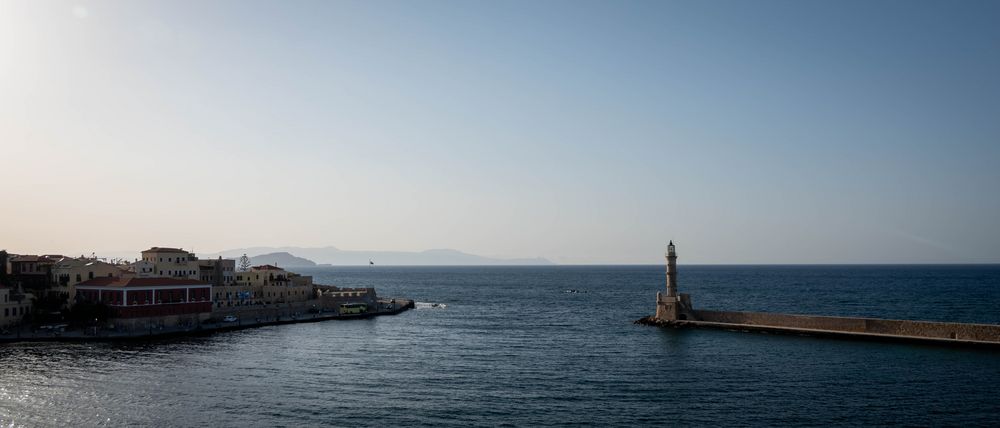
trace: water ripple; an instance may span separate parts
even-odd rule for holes
[[[994,386],[1000,382],[1000,358],[991,352],[704,330],[664,330],[631,325],[631,321],[652,312],[652,298],[663,282],[661,266],[619,267],[313,269],[317,281],[355,287],[377,285],[383,295],[406,296],[424,302],[448,302],[445,310],[420,310],[376,319],[275,326],[196,338],[125,344],[23,344],[0,346],[0,426],[387,426],[744,425],[990,425],[1000,417]],[[1000,322],[1000,267],[827,267],[682,267],[682,286],[699,307],[996,323]]]

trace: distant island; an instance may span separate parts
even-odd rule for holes
[[[279,266],[284,268],[307,267],[313,267],[317,265],[316,263],[305,258],[295,256],[287,252],[276,252],[272,253],[264,254],[249,257],[252,265],[270,265]]]
[[[330,246],[325,247],[257,247],[233,249],[206,255],[211,257],[222,256],[228,258],[238,258],[244,254],[250,256],[253,264],[275,264],[285,267],[308,267],[320,265],[344,266],[355,265],[367,265],[371,259],[376,265],[550,265],[555,264],[544,258],[520,258],[504,259],[481,256],[450,249],[435,249],[416,252],[394,251],[363,251],[343,250]]]

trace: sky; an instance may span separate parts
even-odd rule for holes
[[[682,263],[1000,263],[1000,25],[1000,2],[990,1],[349,1],[0,1],[0,247],[16,253],[84,253],[175,246],[206,252],[253,246],[335,246],[342,249],[415,251],[445,247],[494,257],[544,257],[559,263],[662,263],[666,242],[674,240]]]

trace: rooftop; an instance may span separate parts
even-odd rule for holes
[[[61,256],[51,256],[41,255],[43,256],[35,255],[19,255],[14,257],[9,261],[14,262],[55,262],[57,258],[61,258]]]
[[[142,253],[153,252],[188,252],[180,248],[164,247],[151,247],[150,249],[142,251]]]
[[[278,267],[273,265],[261,265],[259,266],[254,266],[250,269],[255,270],[276,270],[283,271],[284,269]]]
[[[125,288],[130,287],[146,287],[165,286],[196,285],[205,286],[210,285],[195,279],[173,278],[164,278],[158,277],[144,278],[130,277],[126,278],[118,277],[100,277],[81,282],[76,286],[90,286],[113,287]]]

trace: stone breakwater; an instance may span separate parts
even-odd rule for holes
[[[693,308],[691,295],[678,292],[677,282],[676,247],[671,240],[667,248],[666,291],[656,293],[656,315],[637,320],[637,324],[671,327],[699,327],[743,331],[752,331],[871,340],[916,342],[951,345],[1000,347],[1000,325],[974,324],[865,318],[785,314],[779,313],[697,310]]]
[[[929,343],[947,345],[1000,347],[1000,325],[956,323],[866,318],[801,315],[776,313],[699,310],[689,310],[689,319],[679,320],[660,320],[653,316],[640,319],[634,323],[667,327],[690,327],[713,328],[737,331],[750,331],[869,340]]]

